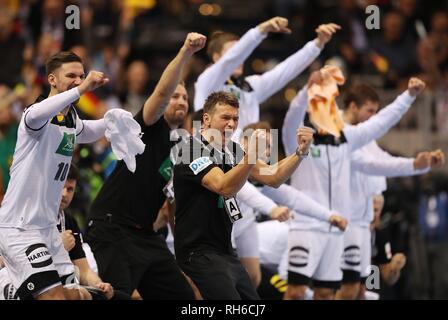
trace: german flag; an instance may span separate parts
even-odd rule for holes
[[[81,112],[87,116],[91,118],[95,119],[99,118],[100,108],[100,101],[98,97],[94,95],[95,94],[91,92],[87,92],[81,96],[78,102],[78,107]]]

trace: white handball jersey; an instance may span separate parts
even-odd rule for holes
[[[12,164],[10,171],[11,178],[0,211],[0,227],[10,227],[26,229],[42,229],[57,224],[58,211],[63,187],[70,167],[76,136],[76,125],[78,118],[74,107],[70,106],[69,111],[66,116],[56,116],[45,123],[42,127],[35,129],[29,127],[26,121],[27,112],[37,105],[34,104],[23,113],[18,130],[18,136]],[[82,131],[83,126],[79,120],[80,127],[78,135]],[[41,95],[36,103],[45,99]],[[73,91],[74,101],[78,93]]]
[[[246,32],[237,43],[224,54],[220,59],[205,70],[198,78],[195,87],[194,107],[195,111],[202,109],[206,98],[212,93],[220,90],[233,93],[237,96],[240,105],[239,112],[239,119],[238,128],[235,133],[234,137],[234,141],[238,141],[242,129],[249,124],[259,121],[260,113],[260,104],[280,90],[307,68],[318,56],[322,50],[312,41],[308,42],[305,46],[270,70],[261,75],[253,75],[246,77],[235,78],[231,77],[234,70],[244,63],[247,58],[262,41],[266,36],[259,31],[258,26]]]
[[[377,139],[383,135],[400,120],[410,107],[415,98],[405,91],[390,104],[368,120],[355,126],[346,125],[343,130],[344,141],[336,143],[333,139],[321,138],[315,135],[313,143],[310,148],[310,157],[303,161],[291,177],[291,185],[328,209],[338,212],[350,220],[351,204],[351,187],[350,183],[351,167],[355,161],[354,152],[371,141]],[[283,141],[286,153],[290,154],[296,150],[297,146],[296,130],[304,121],[308,103],[307,90],[306,85],[293,100],[287,112],[283,126]],[[312,229],[329,232],[328,223],[303,215],[301,211],[293,222],[293,229]],[[363,173],[387,175],[384,170],[391,168],[387,166],[381,166],[377,163],[371,163],[366,166],[359,165],[358,170],[363,169]],[[330,231],[335,232],[341,232],[334,226]]]

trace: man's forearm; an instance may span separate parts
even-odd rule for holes
[[[161,117],[165,110],[173,93],[181,79],[183,69],[186,63],[191,57],[192,53],[188,52],[186,48],[182,47],[174,59],[169,64],[164,71],[154,91],[144,104],[143,115],[145,123],[149,125],[157,121]]]
[[[301,158],[294,153],[277,163],[273,165],[267,166],[256,166],[257,174],[254,178],[258,181],[273,187],[278,187],[289,179],[292,174],[297,168],[301,162]]]
[[[221,184],[221,190],[220,194],[227,197],[234,196],[243,186],[247,180],[255,164],[248,164],[249,157],[246,154],[242,161],[233,168],[224,174]]]

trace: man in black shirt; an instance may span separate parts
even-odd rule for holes
[[[114,287],[131,294],[136,288],[143,299],[194,299],[191,288],[178,267],[164,240],[153,231],[153,224],[165,199],[163,188],[169,181],[171,172],[169,154],[173,144],[170,140],[170,131],[182,124],[187,113],[188,107],[187,95],[184,85],[179,84],[184,67],[194,53],[204,47],[206,39],[203,35],[190,32],[178,54],[165,70],[154,91],[135,118],[142,128],[143,135],[142,140],[146,145],[144,153],[136,157],[136,172],[131,174],[121,160],[101,189],[90,210],[87,238],[97,261],[101,278],[111,283]]]
[[[378,266],[381,278],[381,284],[385,284],[389,286],[392,286],[399,280],[402,270],[406,264],[406,256],[402,253],[396,252],[395,254],[391,244],[391,231],[388,225],[381,223],[381,214],[384,204],[384,198],[381,194],[373,197],[374,219],[371,225],[372,231],[372,265]],[[366,289],[365,284],[368,279],[363,279],[359,297],[359,299],[365,299],[365,291]]]
[[[176,258],[183,271],[192,279],[205,299],[258,299],[258,296],[245,270],[234,253],[231,242],[232,223],[242,217],[234,197],[250,176],[256,181],[273,186],[278,186],[290,177],[308,151],[312,138],[313,130],[309,128],[299,128],[298,133],[299,147],[294,154],[271,166],[259,159],[264,156],[256,149],[267,144],[269,152],[269,138],[263,130],[257,130],[251,135],[246,153],[229,138],[238,125],[238,100],[233,94],[222,92],[215,92],[208,97],[203,108],[203,130],[197,133],[179,146],[174,168],[174,191],[176,203],[176,221],[174,233]]]

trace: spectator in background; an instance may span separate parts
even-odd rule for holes
[[[405,33],[403,16],[399,12],[391,11],[382,16],[381,34],[373,39],[371,43],[371,53],[376,57],[373,61],[381,60],[379,64],[373,62],[378,71],[382,73],[386,80],[385,87],[397,87],[402,79],[407,78],[418,70],[416,55],[416,42],[412,37]]]
[[[147,64],[143,61],[137,60],[130,63],[126,69],[125,82],[125,88],[124,92],[120,96],[120,100],[122,101],[122,105],[124,109],[130,112],[135,116],[145,102],[148,89],[149,74],[149,70]]]
[[[0,173],[2,181],[0,183],[0,204],[8,186],[10,176],[9,171],[12,161],[17,138],[18,123],[14,118],[11,110],[12,104],[19,97],[7,87],[3,85],[0,85]]]
[[[11,11],[2,8],[0,11],[0,59],[1,63],[0,74],[0,84],[5,84],[12,88],[20,81],[20,77],[23,60],[24,41],[20,37],[14,21],[14,15]]]
[[[31,4],[27,23],[32,43],[37,43],[38,39],[40,39],[41,35],[46,33],[50,34],[57,44],[57,51],[64,49],[66,50],[74,45],[82,43],[82,32],[83,28],[77,29],[68,29],[65,24],[66,20],[65,8],[71,3],[61,0],[45,0],[41,1],[36,1]]]
[[[390,229],[387,224],[381,222],[381,214],[384,204],[384,198],[381,194],[373,197],[374,218],[371,227],[373,229],[372,234],[373,239],[372,260],[372,264],[377,265],[379,268],[382,282],[390,286],[394,285],[400,277],[401,271],[406,264],[406,257],[403,253],[395,252],[396,248],[392,248],[391,241]],[[360,290],[359,299],[365,300],[365,285],[362,285]]]

